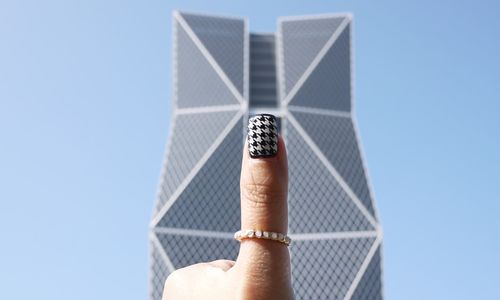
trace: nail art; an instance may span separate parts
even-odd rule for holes
[[[278,150],[278,135],[275,116],[268,114],[261,114],[250,117],[248,121],[248,141],[249,153],[252,158],[265,157],[271,157],[276,155]]]

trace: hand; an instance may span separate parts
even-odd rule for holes
[[[199,299],[210,300],[241,299],[264,300],[270,299],[277,300],[288,300],[293,299],[293,291],[291,285],[290,259],[288,248],[285,244],[270,240],[252,238],[242,240],[236,262],[228,260],[220,260],[192,265],[175,271],[167,278],[164,289],[163,300],[195,300]],[[240,184],[241,194],[241,229],[259,229],[274,232],[286,233],[288,225],[287,214],[287,201],[288,175],[286,151],[283,139],[278,136],[278,150],[276,156],[261,158],[251,158],[248,149],[248,142],[245,143],[243,154]]]

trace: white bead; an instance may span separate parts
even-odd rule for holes
[[[241,241],[246,238],[261,238],[273,240],[286,244],[287,246],[291,244],[291,240],[287,235],[282,233],[265,231],[261,230],[250,229],[248,230],[242,230],[238,231],[234,234],[234,238],[239,241]]]

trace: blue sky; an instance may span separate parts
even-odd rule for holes
[[[498,271],[500,267],[500,174],[500,98],[499,94],[500,68],[500,5],[492,1],[281,1],[46,1],[0,1],[0,299],[146,299],[148,286],[148,224],[156,191],[169,126],[170,92],[171,11],[176,8],[249,17],[251,30],[275,31],[276,16],[336,12],[353,12],[354,18],[356,116],[384,230],[384,278],[386,299],[495,299],[499,297]]]

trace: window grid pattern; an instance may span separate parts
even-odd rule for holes
[[[150,246],[152,250],[151,257],[151,281],[152,288],[150,291],[150,295],[151,299],[158,300],[162,300],[163,288],[165,281],[169,274],[168,268],[166,266],[163,259],[160,254],[159,251],[153,243],[151,243]]]
[[[173,265],[177,269],[182,268],[193,264],[221,259],[235,260],[238,253],[239,244],[231,239],[217,238],[194,236],[171,234],[167,234],[157,233],[158,238],[162,246],[163,246]]]
[[[239,120],[230,132],[176,200],[166,213],[157,226],[162,227],[191,229],[224,232],[236,232],[240,226],[240,199],[239,178],[241,170],[241,156],[243,145],[241,139],[244,124]]]
[[[351,299],[352,300],[382,300],[382,285],[380,273],[381,266],[381,262],[380,245],[375,254],[371,260],[360,281]]]
[[[240,104],[235,96],[217,73],[204,55],[181,25],[177,23],[177,42],[176,55],[177,59],[176,72],[176,85],[173,92],[177,95],[176,103],[179,108],[197,107],[201,107],[219,105],[229,105]]]
[[[283,21],[281,24],[281,32],[283,47],[283,54],[285,74],[285,95],[288,94],[324,46],[340,25],[345,18],[343,17],[335,17],[331,18],[325,18],[310,20],[297,20]]]
[[[337,171],[375,219],[375,215],[361,156],[356,137],[356,133],[351,119],[349,118],[314,114],[299,112],[293,112],[292,114]]]
[[[243,95],[244,81],[244,29],[244,21],[239,19],[225,18],[206,16],[201,16],[192,14],[182,13],[183,17],[211,55],[232,82],[241,95]]]
[[[292,283],[296,299],[344,299],[346,294],[375,240],[374,238],[359,238],[357,239],[336,239],[309,241],[300,241],[294,242],[290,248],[292,265]]]
[[[236,112],[231,111],[223,112],[196,114],[177,115],[174,127],[172,134],[173,134],[166,163],[164,175],[160,188],[160,196],[158,200],[156,211],[160,210],[192,169],[226,127],[232,118],[235,116]]]
[[[291,233],[307,233],[353,231],[365,231],[374,230],[373,227],[317,156],[307,145],[301,136],[294,128],[290,122],[286,122],[287,126],[287,134],[286,138],[289,167],[289,195],[288,199],[289,215],[289,229]]]
[[[351,89],[350,50],[350,30],[348,25],[338,37],[309,76],[290,102],[290,105],[302,106],[341,111],[351,111]]]

